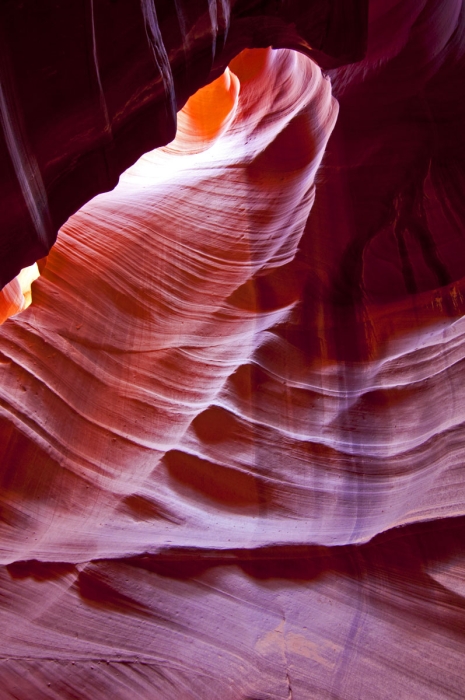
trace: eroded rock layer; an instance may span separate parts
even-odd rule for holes
[[[314,177],[338,112],[329,81],[311,61],[300,54],[267,50],[244,54],[234,60],[228,73],[192,100],[180,116],[180,136],[167,148],[149,153],[122,177],[117,189],[88,203],[65,225],[34,290],[34,305],[3,327],[0,344],[5,363],[1,392],[4,403],[0,445],[6,480],[2,495],[6,509],[16,494],[15,512],[24,520],[22,528],[6,525],[4,544],[6,560],[36,558],[68,560],[87,559],[90,545],[94,556],[129,555],[165,545],[167,539],[178,546],[247,547],[275,542],[279,532],[288,541],[345,541],[345,534],[301,535],[301,517],[310,528],[313,512],[299,513],[299,499],[314,488],[305,481],[313,476],[290,469],[284,500],[274,488],[284,479],[280,465],[257,457],[261,431],[275,432],[280,452],[289,438],[273,427],[274,401],[267,398],[270,414],[262,417],[254,403],[256,381],[252,369],[255,354],[270,341],[270,330],[289,316],[299,298],[290,286],[269,308],[262,308],[253,279],[272,281],[294,258],[314,197]],[[40,490],[40,516],[30,498],[32,477]],[[195,116],[200,111],[210,118],[208,130],[195,130]],[[211,101],[225,106],[217,112],[216,126],[211,116]],[[239,451],[234,448],[235,433],[241,434]],[[19,461],[17,455],[25,450],[29,456]],[[115,529],[125,533],[115,542]]]
[[[261,698],[277,700],[319,698],[414,698],[459,700],[463,695],[464,559],[465,528],[463,518],[434,525],[412,526],[395,535],[384,536],[363,547],[275,549],[251,552],[229,552],[222,559],[179,551],[166,558],[146,556],[124,560],[106,560],[80,565],[27,562],[0,569],[0,587],[7,612],[2,619],[0,679],[10,698],[94,698],[98,700],[139,698],[171,700]]]
[[[148,153],[123,175],[115,190],[92,200],[64,225],[32,291],[33,305],[4,323],[0,331],[1,597],[0,684],[8,698],[278,699],[462,698],[464,673],[464,490],[463,369],[464,353],[463,124],[464,14],[461,2],[372,2],[367,57],[357,65],[323,72],[306,57],[286,50],[243,52],[206,88],[195,94],[178,115],[178,137],[165,148]],[[22,305],[17,285],[9,288]]]

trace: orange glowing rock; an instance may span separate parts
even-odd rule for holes
[[[17,277],[5,286],[0,292],[0,324],[4,323],[6,319],[19,313],[29,307],[32,301],[32,295],[31,286],[33,282],[39,278],[40,274],[37,263],[33,263],[32,265],[21,270]]]
[[[226,130],[233,118],[237,107],[240,88],[239,79],[227,68],[223,74],[211,83],[197,91],[188,101],[178,116],[178,128],[176,141],[180,149],[199,150],[206,147]]]

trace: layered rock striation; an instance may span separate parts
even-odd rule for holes
[[[180,129],[177,139],[167,147],[147,154],[123,175],[116,189],[91,201],[65,224],[34,289],[34,303],[27,311],[4,324],[0,342],[5,363],[2,386],[4,406],[0,457],[7,478],[2,495],[7,510],[14,493],[17,499],[14,509],[24,526],[7,525],[3,539],[5,561],[33,558],[74,561],[82,557],[127,556],[165,546],[167,539],[175,546],[224,548],[271,544],[281,530],[283,540],[302,542],[298,524],[276,490],[283,478],[282,471],[258,456],[260,431],[273,430],[274,401],[267,397],[270,414],[265,420],[254,403],[257,386],[253,368],[255,354],[270,344],[271,330],[290,316],[298,301],[298,289],[286,285],[285,293],[263,309],[256,284],[272,284],[294,258],[315,196],[314,178],[338,112],[329,81],[311,61],[297,53],[267,50],[241,54],[222,77],[193,97],[179,117]],[[39,473],[40,517],[30,501],[31,481]],[[287,499],[298,498],[306,478],[302,484],[286,485]],[[279,449],[285,450],[287,438],[278,426]],[[199,117],[204,129],[195,128]],[[241,446],[235,450],[236,434]]]
[[[6,698],[279,699],[459,699],[463,696],[465,572],[463,382],[464,347],[463,132],[464,9],[461,2],[370,2],[366,57],[352,66],[334,67],[351,59],[364,25],[342,39],[334,29],[345,17],[342,4],[334,3],[325,42],[300,44],[305,18],[321,28],[324,5],[274,5],[266,22],[258,6],[236,4],[221,59],[199,51],[202,21],[183,43],[214,81],[191,96],[177,116],[177,137],[163,148],[147,153],[122,175],[116,188],[91,200],[64,224],[32,290],[33,305],[5,321],[0,330],[0,533],[2,617],[0,684]],[[4,289],[1,310],[5,318],[26,306],[28,291],[18,278]],[[259,30],[269,43],[298,44],[303,53],[266,49],[246,51],[229,61],[238,46],[260,43]],[[175,96],[180,105],[200,82],[201,69]],[[288,32],[276,18],[286,12]],[[168,51],[170,66],[182,59]]]
[[[0,289],[23,269],[47,254],[65,220],[96,194],[114,188],[120,174],[146,152],[173,140],[176,130],[176,113],[196,90],[221,74],[231,59],[244,48],[272,46],[299,49],[328,67],[362,58],[366,40],[367,0],[319,0],[276,3],[269,0],[195,0],[157,1],[91,0],[70,5],[69,0],[8,0],[0,7],[0,74],[1,78],[0,107],[1,244]]]

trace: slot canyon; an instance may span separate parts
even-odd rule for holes
[[[3,0],[0,15],[0,700],[463,700],[465,696],[465,355],[465,4],[457,0]]]

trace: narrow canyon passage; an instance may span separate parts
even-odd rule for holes
[[[0,638],[0,698],[213,700],[463,698],[465,608],[464,335],[463,138],[461,127],[465,101],[457,87],[463,66],[465,20],[461,2],[434,9],[432,3],[371,3],[367,57],[351,66],[321,68],[310,57],[288,49],[247,49],[187,101],[177,117],[177,138],[145,154],[121,175],[115,188],[90,200],[66,221],[47,257],[4,287],[0,301],[0,583],[2,627]]]

